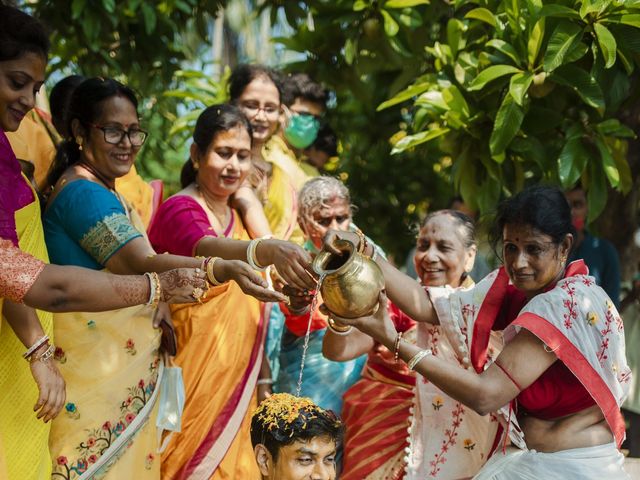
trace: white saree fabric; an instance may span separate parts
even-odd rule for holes
[[[473,479],[477,480],[567,480],[571,479],[590,480],[631,480],[630,476],[623,470],[624,457],[617,448],[615,442],[607,444],[591,447],[572,449],[549,453],[537,452],[533,450],[523,450],[512,447],[508,447],[505,453],[497,452]]]

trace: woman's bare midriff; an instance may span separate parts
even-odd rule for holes
[[[547,453],[576,448],[595,446],[609,443],[613,441],[613,436],[607,424],[601,411],[596,405],[589,408],[568,416],[552,420],[544,420],[525,415],[518,418],[519,423],[523,431],[526,444],[529,449]]]

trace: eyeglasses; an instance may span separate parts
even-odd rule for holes
[[[139,147],[143,145],[148,135],[147,132],[136,128],[126,131],[120,128],[107,126],[108,127],[92,124],[90,126],[102,131],[104,135],[104,139],[106,143],[116,145],[122,142],[126,135],[127,136],[132,146]]]
[[[243,103],[239,106],[244,110],[246,116],[251,119],[257,116],[261,110],[267,117],[275,117],[279,116],[280,112],[280,107],[273,105],[260,106],[257,104],[253,104]]]

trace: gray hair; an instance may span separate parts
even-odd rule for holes
[[[351,211],[351,200],[349,190],[341,181],[336,178],[328,176],[320,176],[309,180],[304,184],[299,193],[298,198],[298,222],[305,223],[309,221],[313,222],[313,213],[323,207],[327,207],[329,202],[337,198],[343,200],[348,204]]]

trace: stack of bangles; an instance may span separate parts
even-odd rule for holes
[[[23,355],[23,358],[29,362],[29,363],[33,363],[37,361],[45,362],[49,360],[54,354],[55,350],[55,346],[49,343],[49,336],[45,335],[34,343]],[[41,351],[40,351],[43,347],[48,347]]]
[[[425,349],[420,351],[411,358],[407,363],[408,368],[413,371],[420,361],[427,356],[433,355],[432,349]],[[395,340],[394,347],[394,361],[398,363],[400,354],[399,350],[403,335],[403,332],[398,332]]]
[[[148,272],[144,274],[149,279],[150,289],[150,293],[149,298],[146,304],[151,306],[156,309],[162,297],[162,288],[158,274],[155,272]]]
[[[213,269],[215,262],[221,258],[219,257],[208,257],[203,260],[202,268],[206,273],[206,278],[209,283],[213,286],[217,286],[221,285],[226,282],[219,281],[215,276]]]
[[[255,239],[251,240],[248,245],[246,254],[247,258],[247,262],[254,270],[262,272],[267,268],[260,265],[257,259],[257,248],[260,242],[271,237],[262,237]]]

